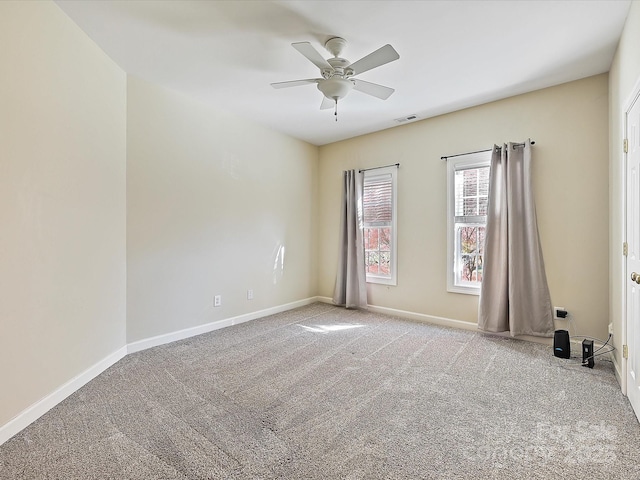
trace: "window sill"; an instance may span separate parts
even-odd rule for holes
[[[367,276],[366,279],[366,283],[377,284],[392,286],[397,286],[397,283],[395,279],[391,278],[379,277],[371,276]]]
[[[480,294],[480,287],[463,286],[457,285],[459,286],[448,286],[447,291],[451,293],[455,293],[471,295],[479,296]]]

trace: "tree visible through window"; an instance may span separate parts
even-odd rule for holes
[[[396,285],[395,274],[395,185],[396,167],[382,169],[365,172],[363,199],[363,211],[364,223],[363,227],[365,254],[365,265],[368,282],[390,284]]]
[[[450,291],[455,291],[465,293],[477,293],[483,277],[484,242],[485,238],[489,187],[490,155],[482,153],[465,158],[458,158],[449,160],[448,168],[450,169],[449,196],[451,203],[449,207],[450,215],[450,248],[451,274],[448,282]]]
[[[488,195],[489,166],[456,171],[456,213],[456,231],[459,261],[456,266],[456,275],[461,282],[474,282],[478,283],[482,281],[482,266]]]

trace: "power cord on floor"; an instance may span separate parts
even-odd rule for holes
[[[594,359],[595,357],[607,354],[612,352],[616,350],[612,345],[608,350],[598,353],[599,352],[608,345],[612,337],[610,333],[606,341],[591,336],[577,335],[571,335],[570,338],[577,338],[593,340],[597,341],[602,344],[592,355],[588,357],[578,361],[578,365],[569,365],[572,366],[587,366],[590,359]],[[610,360],[605,360],[611,362]]]
[[[565,318],[568,322],[567,328],[569,332],[570,339],[587,339],[596,341],[602,345],[590,356],[584,359],[579,360],[579,357],[574,357],[577,359],[567,367],[582,366],[588,366],[588,361],[597,357],[608,354],[616,350],[611,344],[608,350],[601,352],[601,350],[611,342],[612,334],[609,335],[606,341],[595,337],[584,335],[579,335],[575,334],[575,328],[573,316],[568,312]],[[606,361],[613,363],[610,359],[601,359],[601,361]]]

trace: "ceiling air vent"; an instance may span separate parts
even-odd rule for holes
[[[396,122],[402,124],[400,123],[404,123],[416,120],[419,118],[416,114],[410,114],[412,115],[408,115],[408,116],[395,119]]]

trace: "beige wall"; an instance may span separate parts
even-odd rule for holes
[[[623,116],[635,84],[640,80],[640,2],[633,2],[611,67],[609,84],[610,100],[610,168],[609,173],[610,207],[610,317],[614,324],[614,345],[617,349],[614,353],[618,367],[621,363],[621,356],[624,307],[623,303],[625,279],[624,270],[624,258],[622,254],[622,244],[625,239],[624,232],[623,174],[624,164],[622,141],[624,137]]]
[[[446,164],[440,156],[489,148],[495,143],[524,140],[529,137],[535,140],[533,173],[540,233],[553,305],[566,307],[575,316],[575,333],[604,337],[608,329],[608,76],[604,74],[593,77],[321,147],[320,159],[319,276],[319,295],[332,297],[336,268],[341,170],[400,163],[398,182],[398,287],[368,285],[369,302],[374,305],[469,322],[477,322],[477,296],[446,292]],[[566,328],[566,322],[560,321],[557,328]]]
[[[131,342],[311,297],[316,291],[315,248],[317,148],[198,103],[184,96],[131,77],[128,81],[127,246],[128,283],[127,340]],[[213,308],[213,297],[222,294],[222,307]],[[247,289],[254,289],[254,300],[247,300]]]
[[[125,249],[126,119],[126,75],[52,2],[2,2],[0,6],[0,260],[0,427],[22,411],[88,368],[125,345],[126,259]]]

